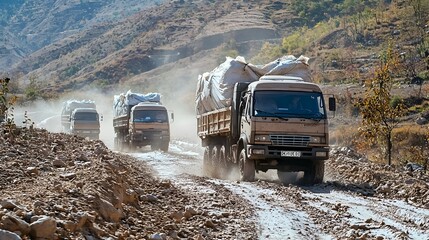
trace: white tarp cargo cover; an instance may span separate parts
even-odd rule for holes
[[[213,70],[198,76],[198,82],[196,96],[196,108],[197,114],[200,114],[225,107],[230,106],[235,83],[240,82],[251,82],[259,80],[260,77],[264,75],[280,75],[300,77],[305,81],[310,82],[312,81],[311,74],[308,65],[308,58],[303,56],[297,58],[291,55],[287,55],[262,66],[259,66],[247,63],[243,57],[239,56],[234,59],[230,57],[227,57],[225,62],[221,64]]]
[[[114,105],[113,103],[114,112],[115,116],[119,116],[127,114],[128,109],[133,106],[136,105],[141,102],[160,102],[161,95],[158,93],[149,93],[145,94],[137,93],[132,93],[130,89],[127,93],[122,93],[119,95],[114,95]]]
[[[89,100],[68,100],[63,103],[62,111],[62,115],[70,115],[73,110],[77,108],[92,108],[96,109],[96,106],[95,101]]]

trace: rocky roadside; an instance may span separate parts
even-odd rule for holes
[[[0,239],[154,239],[231,239],[239,233],[247,239],[256,239],[255,224],[248,220],[252,214],[252,210],[245,207],[241,199],[224,190],[209,194],[191,192],[176,188],[171,182],[158,180],[151,173],[150,168],[143,163],[127,155],[112,152],[100,141],[88,140],[63,133],[50,133],[45,130],[20,128],[1,126],[0,134]]]
[[[8,127],[1,126],[0,134],[0,239],[154,239],[237,239],[258,239],[257,227],[252,220],[253,211],[243,199],[220,187],[214,191],[206,193],[196,190],[179,188],[169,181],[157,179],[145,163],[123,154],[112,152],[100,141],[88,140],[63,133],[50,133],[45,130]],[[429,176],[422,171],[415,171],[371,163],[366,158],[347,147],[333,147],[330,160],[326,162],[326,182],[319,187],[329,187],[364,196],[403,200],[423,208],[429,208]],[[273,189],[286,187],[291,194],[286,195],[290,201],[299,203],[301,188],[295,185],[283,186],[268,182],[256,183]],[[194,181],[205,181],[195,177]]]
[[[327,183],[333,185],[337,188],[342,189],[366,196],[376,196],[382,198],[386,198],[402,200],[411,203],[416,206],[429,209],[429,174],[420,169],[416,169],[385,165],[372,163],[362,155],[347,147],[333,147],[330,153],[331,157],[326,163],[326,175],[330,176]]]

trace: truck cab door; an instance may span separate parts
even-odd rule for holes
[[[250,105],[251,99],[251,97],[249,93],[246,93],[242,101],[242,106],[240,107],[241,113],[240,111],[241,117],[241,121],[240,119],[241,125],[240,123],[241,128],[240,132],[243,133],[249,132],[250,130],[251,115],[250,112],[251,108],[250,110],[251,103]]]

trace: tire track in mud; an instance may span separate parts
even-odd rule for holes
[[[374,197],[364,197],[352,192],[346,192],[337,190],[328,183],[321,184],[316,186],[307,187],[271,185],[265,181],[262,185],[268,188],[275,190],[275,194],[286,199],[291,202],[296,202],[299,210],[306,212],[316,225],[318,225],[320,230],[335,237],[335,239],[429,239],[429,210],[415,207],[405,202],[396,200],[382,199]]]

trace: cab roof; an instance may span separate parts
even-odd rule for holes
[[[78,112],[93,112],[97,113],[97,110],[94,108],[77,108],[73,110],[73,113]]]
[[[134,106],[133,109],[137,109],[139,110],[143,109],[160,110],[164,110],[166,109],[164,105],[163,105],[159,102],[140,102],[140,103]]]
[[[273,90],[294,91],[320,92],[322,92],[320,88],[317,84],[309,82],[305,82],[302,78],[289,76],[278,76],[275,75],[271,76],[265,76],[261,77],[259,81],[255,81],[249,84],[248,89],[252,92],[260,90]]]

